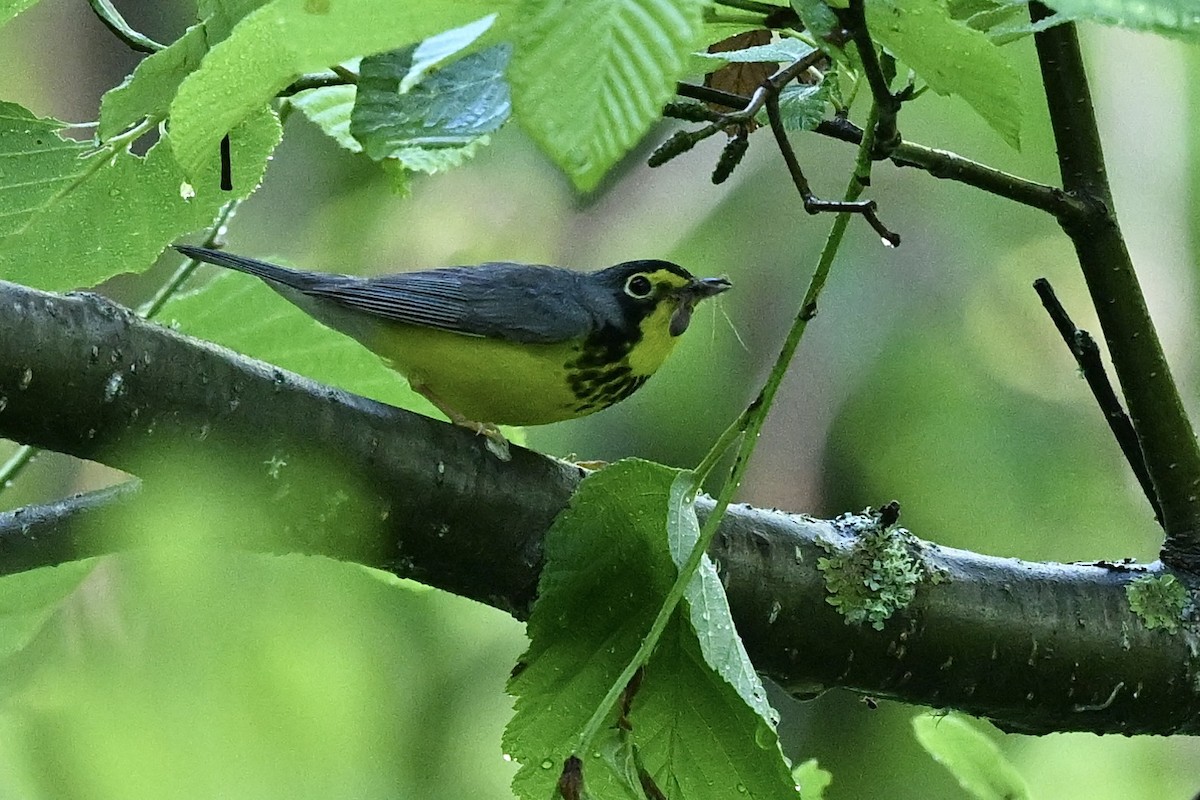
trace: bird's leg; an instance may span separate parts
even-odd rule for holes
[[[453,424],[469,429],[480,435],[486,437],[486,448],[504,462],[511,460],[511,455],[509,443],[497,426],[493,424],[474,421],[468,418],[449,405],[424,384],[409,381],[413,390],[427,399],[439,410],[448,417]]]

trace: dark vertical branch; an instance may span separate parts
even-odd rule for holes
[[[878,111],[878,122],[875,134],[876,142],[874,156],[880,159],[889,156],[902,141],[897,124],[897,118],[903,99],[902,95],[892,93],[867,26],[864,0],[849,0],[848,7],[841,13],[841,18],[848,30],[861,59],[864,72]]]
[[[1101,358],[1098,346],[1090,334],[1076,326],[1059,300],[1047,278],[1038,278],[1033,285],[1043,304],[1075,360],[1124,456],[1140,485],[1158,521],[1162,524],[1162,511],[1136,433],[1111,384]]]
[[[1098,316],[1162,510],[1166,539],[1162,553],[1163,561],[1179,569],[1200,569],[1200,450],[1151,320],[1132,262],[1116,221],[1099,136],[1075,26],[1069,23],[1034,34],[1065,191],[1086,203],[1086,212],[1059,216],[1060,224],[1072,241]],[[1030,5],[1034,22],[1052,13],[1036,1]]]

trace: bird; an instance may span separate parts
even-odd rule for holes
[[[487,436],[491,450],[507,461],[508,446],[497,425],[532,426],[587,416],[628,398],[661,366],[689,325],[696,304],[732,288],[726,278],[697,278],[676,263],[654,259],[628,261],[590,273],[550,266],[495,262],[368,277],[298,270],[205,247],[176,244],[175,249],[189,258],[256,276],[289,301],[326,326],[356,339],[401,375],[453,423]]]

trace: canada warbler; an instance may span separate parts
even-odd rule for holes
[[[631,395],[657,370],[687,328],[696,303],[731,288],[724,278],[697,279],[677,264],[659,260],[630,261],[590,274],[552,267],[504,263],[438,269],[369,278],[294,270],[216,250],[182,245],[175,248],[191,258],[254,275],[322,323],[358,340],[407,378],[411,385],[456,423],[501,440],[494,424],[536,425],[584,416],[605,408]]]

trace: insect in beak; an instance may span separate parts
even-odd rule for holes
[[[702,300],[717,295],[731,288],[732,284],[724,278],[706,278],[694,280],[689,284],[678,291],[679,304],[672,316],[670,322],[669,331],[671,336],[679,336],[687,330],[695,306]]]

